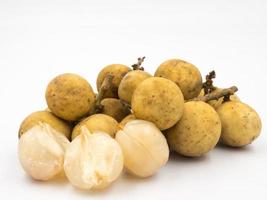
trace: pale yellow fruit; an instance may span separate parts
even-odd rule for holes
[[[71,183],[76,187],[83,189],[98,189],[105,188],[118,178],[121,173],[123,169],[123,154],[121,149],[118,143],[112,138],[107,134],[103,132],[94,132],[91,134],[89,133],[87,128],[83,128],[82,134],[75,138],[71,143],[66,151],[64,165],[64,169],[67,177]]]
[[[117,98],[118,96],[118,88],[122,79],[131,69],[128,67],[124,65],[120,64],[112,64],[103,68],[98,75],[97,80],[97,90],[100,91],[101,86],[107,74],[110,74],[114,76],[112,82],[112,88],[105,92],[104,97],[105,98],[109,98],[107,97],[113,98]]]
[[[94,114],[87,118],[86,118],[75,126],[72,133],[72,140],[77,136],[81,134],[82,130],[81,128],[84,127],[88,129],[90,133],[91,132],[100,131],[104,132],[108,134],[112,137],[114,137],[117,131],[118,127],[118,122],[113,118],[107,115],[103,114]]]
[[[121,81],[118,91],[119,98],[123,100],[129,104],[131,104],[131,102],[132,96],[134,91],[141,82],[146,79],[152,76],[148,73],[144,71],[140,70],[133,70],[125,75]]]
[[[184,112],[182,117],[176,125],[170,129],[166,131],[167,136],[167,140],[169,144],[171,149],[182,155],[192,157],[197,157],[202,155],[208,152],[214,148],[218,141],[220,137],[221,129],[221,123],[218,115],[214,109],[208,104],[204,102],[200,101],[191,101],[185,103],[184,108]]]
[[[225,98],[222,97],[217,100],[211,100],[206,103],[210,104],[214,109],[216,109],[223,103],[223,99]],[[240,101],[239,97],[235,94],[233,95],[231,95],[230,98],[231,101]],[[199,95],[199,97],[200,97],[204,96],[205,92],[204,94],[204,89],[202,89]],[[221,88],[217,88],[212,92],[218,92],[222,90]]]
[[[131,114],[127,116],[119,123],[119,126],[123,128],[127,123],[131,121],[136,119],[136,117],[132,114]]]
[[[40,123],[40,122],[49,124],[50,126],[58,132],[64,134],[69,140],[71,133],[71,129],[70,125],[66,122],[60,119],[48,111],[38,111],[31,114],[24,119],[20,126],[19,133],[19,137],[34,126]]]
[[[150,121],[156,124],[156,125],[160,130],[164,130],[169,128],[176,124],[181,117],[183,112],[184,103],[184,99],[181,91],[179,87],[173,82],[167,79],[158,77],[152,77],[143,81],[136,89],[132,97],[132,102],[131,106],[132,106],[133,113],[136,117],[136,118],[145,120]]]
[[[18,154],[20,162],[22,166],[26,173],[34,179],[39,180],[45,181],[53,178],[57,175],[63,173],[63,168],[64,156],[65,150],[69,143],[69,140],[61,133],[54,129],[49,125],[45,123],[39,123],[34,126],[25,132],[21,137],[19,141],[18,150]]]
[[[168,160],[169,154],[169,150],[168,145],[164,136],[158,128],[152,123],[147,121],[141,120],[134,120],[129,122],[124,126],[123,130],[118,131],[116,135],[116,139],[120,145],[122,149],[124,156],[124,164],[128,171],[133,174],[140,177],[147,177],[152,175],[156,173],[161,167],[165,165]]]
[[[259,116],[255,110],[246,104],[236,101],[228,101],[219,106],[217,110],[222,123],[222,130],[221,139],[224,144],[234,147],[241,147],[249,144],[253,142],[259,135],[261,131],[262,123],[261,125],[261,120]]]
[[[202,87],[202,79],[201,74],[197,67],[196,67],[190,63],[187,62],[179,59],[171,59],[162,63],[157,69],[155,73],[155,76],[169,79],[176,83],[180,88],[186,100],[191,99],[198,96]]]
[[[101,108],[101,113],[108,115],[112,117],[118,121],[119,122],[125,117],[132,112],[131,111],[127,106],[125,106],[119,99],[113,98],[106,98],[101,101],[102,110]]]
[[[48,84],[46,91],[46,98],[47,104],[50,110],[57,116],[65,120],[71,121],[75,121],[87,115],[90,111],[94,105],[95,99],[95,95],[89,83],[85,79],[78,75],[68,73],[70,74],[63,74],[56,77]]]

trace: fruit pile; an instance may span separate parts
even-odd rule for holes
[[[153,76],[145,71],[142,65],[144,58],[139,58],[137,63],[130,68],[121,64],[108,65],[101,70],[97,78],[97,95],[93,90],[89,83],[79,75],[73,74],[63,74],[56,77],[47,85],[46,93],[47,109],[30,114],[22,123],[19,130],[19,140],[18,153],[20,162],[25,172],[34,179],[45,181],[64,174],[74,186],[84,189],[98,189],[105,188],[118,178],[124,168],[131,174],[140,177],[147,177],[156,173],[168,160],[170,150],[189,157],[199,157],[212,150],[218,142],[233,147],[242,147],[249,144],[260,135],[261,127],[261,121],[259,115],[251,107],[244,103],[234,94],[238,90],[235,86],[224,89],[213,86],[215,71],[208,73],[203,83],[200,71],[195,66],[185,61],[177,59],[167,60],[160,65]]]

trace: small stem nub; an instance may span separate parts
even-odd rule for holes
[[[141,66],[144,61],[145,57],[141,57],[143,58],[139,57],[137,63],[133,64],[132,66],[133,70],[142,70],[143,72],[144,68],[144,67]]]
[[[214,91],[214,90],[217,88],[213,86],[213,81],[212,79],[216,78],[216,74],[214,70],[210,72],[208,73],[210,74],[206,75],[206,80],[203,84],[204,93],[205,95],[210,93]]]
[[[225,100],[230,99],[230,96],[234,94],[234,93],[238,91],[238,88],[236,86],[232,86],[232,87],[220,90],[221,91],[218,91],[207,94],[204,96],[197,97],[191,100],[200,101],[202,101],[207,102],[211,100],[217,100],[222,97],[224,97]]]

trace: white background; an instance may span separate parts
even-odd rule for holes
[[[267,137],[265,128],[267,108],[266,104],[267,32],[267,0],[217,1],[212,0],[192,1],[149,1],[145,0],[139,1],[105,1],[101,0],[95,1],[26,1],[0,0],[0,133],[0,199],[8,199],[99,199],[212,199],[267,199]],[[167,165],[161,169],[157,175],[147,179],[138,179],[125,174],[108,189],[100,192],[88,192],[75,189],[65,180],[61,180],[42,183],[34,181],[27,177],[19,164],[17,156],[17,134],[20,123],[31,112],[46,108],[44,96],[47,83],[58,74],[66,72],[78,73],[88,79],[94,88],[97,74],[104,65],[114,63],[133,64],[138,56],[147,56],[144,66],[147,71],[153,73],[159,64],[168,58],[179,58],[187,60],[199,67],[203,75],[215,68],[217,73],[216,85],[222,87],[235,85],[239,87],[239,97],[258,111],[262,119],[263,127],[261,136],[251,145],[242,149],[218,147],[204,157],[197,159],[190,159],[172,155]]]

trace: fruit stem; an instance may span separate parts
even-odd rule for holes
[[[144,61],[145,57],[141,57],[143,58],[139,57],[137,60],[139,61],[137,63],[132,65],[133,70],[140,70],[144,71],[144,67],[141,67],[141,66]]]
[[[226,97],[225,98],[226,101],[228,96],[229,98],[231,94],[232,95],[239,90],[238,89],[236,86],[232,86],[232,87],[224,89],[223,89],[220,91],[210,93],[205,95],[206,96],[197,97],[191,100],[196,101],[202,101],[207,102],[211,100],[217,100],[222,97]]]
[[[213,86],[213,81],[212,79],[216,78],[216,74],[214,70],[210,72],[208,72],[210,73],[206,75],[206,80],[203,84],[202,86],[204,90],[204,93],[205,95],[210,93],[214,91],[214,90],[217,88]]]
[[[96,101],[95,107],[91,114],[93,114],[98,113],[102,111],[102,107],[101,102],[102,101],[105,94],[107,90],[108,90],[113,87],[113,85],[112,81],[114,77],[112,74],[107,74],[105,77],[104,81],[103,81],[99,92],[97,96]]]

